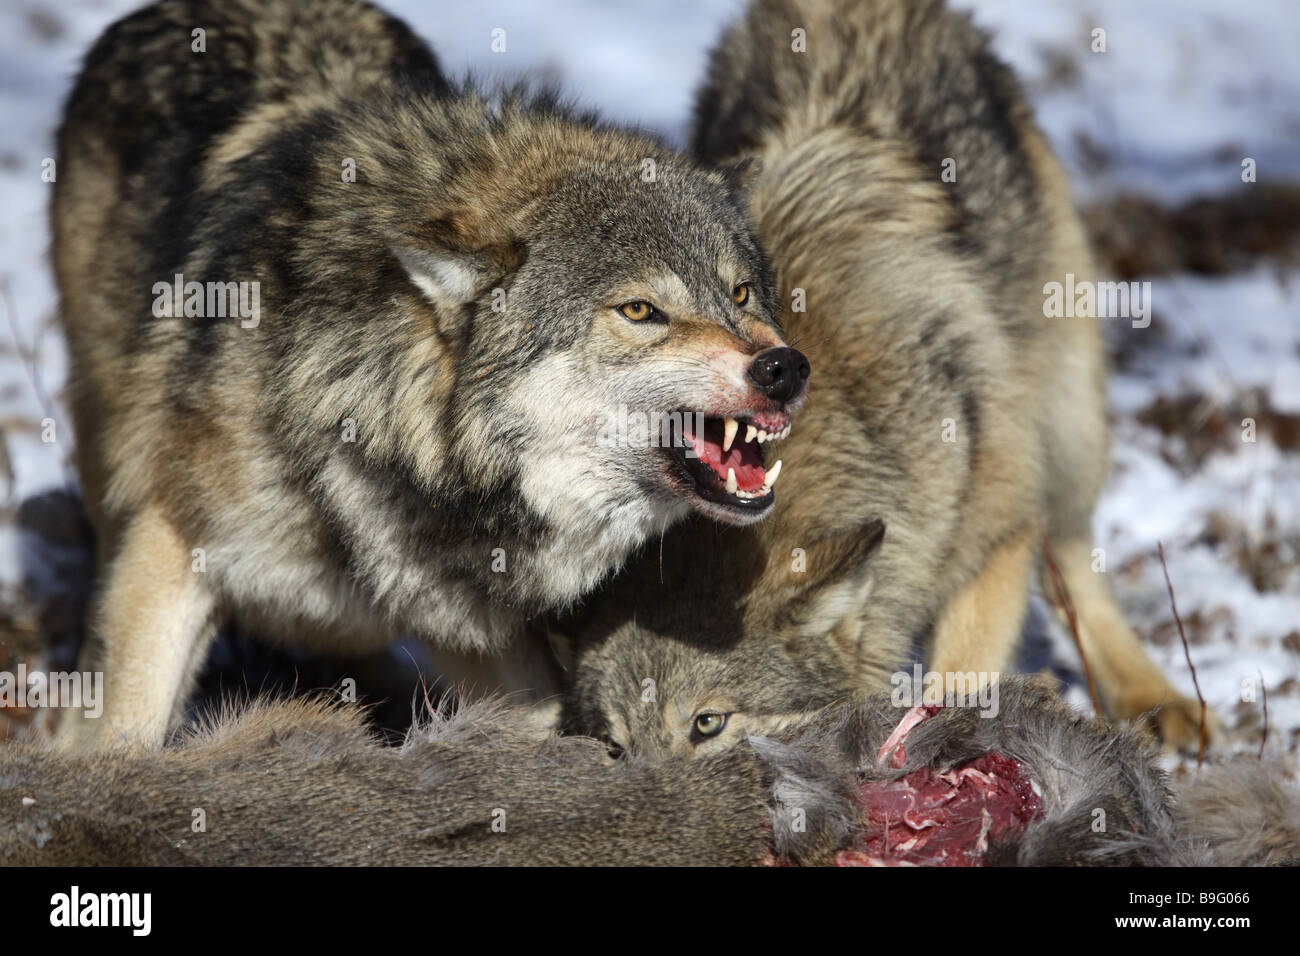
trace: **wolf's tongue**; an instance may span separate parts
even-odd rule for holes
[[[724,420],[719,418],[706,418],[702,434],[696,434],[689,423],[684,429],[686,436],[692,443],[699,460],[710,466],[724,483],[729,469],[734,470],[738,490],[753,492],[762,488],[767,478],[760,447],[757,442],[744,443],[742,434],[736,436],[729,451],[723,452],[724,432]]]

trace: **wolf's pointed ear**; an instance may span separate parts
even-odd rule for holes
[[[884,521],[874,518],[864,525],[823,538],[808,548],[806,559],[814,584],[803,596],[796,612],[800,635],[805,640],[824,641],[832,639],[846,645],[855,644],[874,580],[872,559],[881,545],[885,532]],[[848,655],[850,647],[840,648]]]
[[[843,545],[836,557],[832,574],[839,576],[865,573],[868,563],[881,546],[886,531],[884,521],[877,517],[850,531],[842,532],[825,540],[829,543],[834,542]]]
[[[496,286],[524,260],[519,244],[494,237],[479,236],[462,221],[439,220],[422,227],[418,235],[390,236],[389,247],[411,280],[435,309],[438,333],[454,342],[461,341],[468,326],[471,305]]]
[[[434,308],[438,333],[453,341],[460,341],[468,325],[469,313],[468,306],[485,293],[502,276],[490,257],[454,252],[448,249],[421,247],[405,243],[393,243],[390,247],[410,279]]]
[[[741,199],[746,199],[761,170],[761,162],[756,156],[747,156],[720,166],[719,168],[726,178],[734,196]]]
[[[546,627],[546,641],[553,658],[563,675],[563,680],[567,681],[571,679],[577,662],[577,649],[575,640],[567,630],[556,627]]]

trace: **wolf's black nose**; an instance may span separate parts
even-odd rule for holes
[[[779,347],[760,352],[748,368],[748,377],[764,394],[776,401],[787,402],[799,395],[810,374],[810,364],[804,355],[795,349],[787,347]]]

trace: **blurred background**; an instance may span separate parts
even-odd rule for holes
[[[1204,696],[1231,728],[1234,749],[1255,750],[1263,738],[1264,694],[1268,702],[1268,749],[1295,752],[1300,748],[1300,123],[1300,7],[1291,0],[961,0],[1022,78],[1043,127],[1069,169],[1102,266],[1112,277],[1151,281],[1154,321],[1143,330],[1118,321],[1109,329],[1115,373],[1109,388],[1116,438],[1115,470],[1096,518],[1096,535],[1122,603],[1153,654],[1182,690],[1194,692],[1155,548],[1162,542]],[[41,175],[63,99],[85,50],[110,22],[140,4],[116,0],[0,0],[0,551],[0,670],[73,668],[92,571],[89,531],[80,513],[69,455],[73,438],[60,399],[65,369],[47,253],[47,185]],[[475,0],[397,0],[385,4],[429,40],[451,74],[545,78],[614,120],[649,127],[681,142],[709,49],[743,6],[742,0]],[[231,633],[215,650],[204,688],[211,692],[330,686],[347,673],[371,699],[384,699],[380,722],[398,728],[409,716],[416,675],[429,673],[424,649],[414,643],[358,662],[319,661],[267,649]],[[1026,667],[1052,669],[1080,709],[1089,709],[1071,640],[1039,614],[1043,635],[1029,647]],[[47,731],[49,714],[0,709],[0,736]],[[492,30],[505,29],[505,52],[491,52]],[[1242,441],[1246,418],[1255,421],[1255,442]],[[54,421],[53,441],[41,441],[44,420]],[[1105,52],[1093,52],[1097,29],[1105,31]],[[1243,182],[1244,161],[1254,168],[1254,182]]]

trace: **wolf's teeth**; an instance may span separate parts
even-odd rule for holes
[[[790,430],[791,426],[787,425],[782,431],[778,437],[783,440],[788,437]]]
[[[737,432],[739,423],[735,418],[728,417],[725,419],[723,452],[729,452]]]
[[[765,485],[766,489],[770,491],[775,484],[779,476],[783,462],[779,459],[772,468],[767,471]]]
[[[764,443],[769,439],[767,433],[763,431],[759,431],[757,435],[757,441],[760,445]]]
[[[738,487],[734,469],[729,468],[726,483],[726,489],[728,493],[734,495],[737,493]]]
[[[756,427],[752,425],[748,425],[744,440],[745,443],[749,443],[754,440],[757,433]]]

